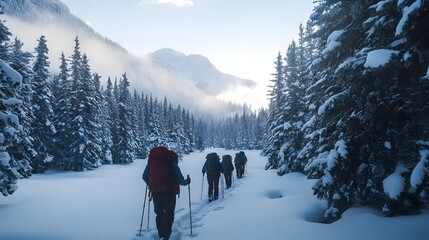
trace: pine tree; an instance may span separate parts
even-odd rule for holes
[[[106,86],[106,90],[100,89],[101,93],[102,92],[100,101],[100,123],[101,131],[100,129],[101,145],[102,151],[101,160],[103,164],[113,164],[113,156],[112,152],[113,142],[111,128],[112,130],[112,116],[111,107],[112,101],[111,97],[112,93],[112,85],[111,80],[109,77]]]
[[[22,49],[23,43],[18,39],[16,37],[12,45],[12,49],[10,59],[10,66],[18,72],[22,77],[22,82],[19,94],[22,101],[21,111],[19,117],[22,127],[17,134],[17,142],[8,148],[9,150],[10,157],[16,160],[18,166],[17,171],[21,176],[26,178],[31,176],[32,170],[30,163],[34,156],[35,152],[33,144],[33,139],[30,133],[31,124],[34,119],[31,103],[32,91],[31,83],[32,71],[30,65],[32,54],[28,52],[24,52]]]
[[[147,106],[145,115],[146,117],[147,140],[147,145],[151,148],[155,146],[167,146],[170,139],[176,139],[175,136],[171,136],[167,137],[167,132],[162,128],[159,114],[160,112],[157,106],[157,102],[152,96],[148,97],[145,100],[145,105]]]
[[[309,104],[316,112],[311,119],[311,131],[306,136],[311,136],[306,146],[312,156],[306,168],[310,176],[320,178],[314,187],[315,193],[318,197],[327,200],[328,206],[325,216],[327,222],[335,221],[350,206],[356,203],[383,206],[383,211],[388,215],[417,213],[425,200],[419,198],[425,190],[422,184],[427,178],[422,172],[426,171],[423,163],[427,162],[427,120],[428,110],[427,98],[428,86],[424,79],[427,74],[428,58],[428,51],[421,34],[415,32],[416,28],[421,30],[429,25],[423,19],[428,10],[421,1],[382,2],[372,1],[321,1],[312,16],[318,30],[313,36],[320,45],[317,54],[318,58],[311,64],[314,82],[307,93]],[[403,188],[392,191],[387,187],[392,176],[402,176]],[[374,64],[374,58],[383,60]]]
[[[55,114],[54,120],[54,124],[57,130],[56,139],[56,145],[55,158],[57,159],[56,166],[63,169],[66,163],[67,159],[71,154],[69,151],[69,147],[71,143],[71,139],[72,125],[70,124],[72,121],[71,87],[70,77],[67,60],[62,52],[60,59],[61,62],[59,75],[56,77],[56,81],[53,81],[53,85],[52,89],[58,89],[55,91],[53,91],[55,101],[53,103],[53,110]]]
[[[133,119],[132,113],[133,114],[131,107],[131,95],[129,91],[129,82],[125,72],[121,77],[118,87],[118,111],[117,134],[118,140],[117,145],[112,146],[117,149],[115,150],[118,154],[117,159],[113,159],[113,163],[120,164],[127,164],[133,162],[135,155],[136,142],[135,141],[135,135],[133,130],[132,117]]]
[[[0,123],[1,127],[0,138],[0,192],[5,196],[12,194],[17,190],[17,180],[21,175],[27,177],[27,168],[25,160],[17,161],[9,154],[9,147],[14,146],[17,142],[16,134],[22,129],[19,118],[23,111],[22,107],[23,101],[19,99],[19,90],[22,84],[22,76],[3,61],[3,58],[9,59],[8,52],[3,47],[8,45],[9,37],[10,33],[7,27],[4,25],[2,20],[0,20],[0,99]]]
[[[285,82],[283,68],[284,67],[281,53],[279,51],[275,64],[275,68],[274,79],[272,80],[273,84],[269,93],[269,113],[267,122],[269,135],[268,140],[269,144],[266,148],[265,153],[267,154],[268,160],[266,165],[266,169],[271,168],[275,169],[279,167],[280,154],[280,148],[284,143],[284,139],[283,112],[281,108],[284,104],[285,96],[284,88],[285,86]]]
[[[70,149],[70,155],[67,159],[66,163],[63,167],[67,170],[81,171],[96,168],[101,165],[101,144],[99,134],[100,127],[99,124],[99,102],[96,89],[96,85],[92,76],[86,54],[82,56],[80,63],[74,63],[75,59],[79,59],[75,54],[72,59],[72,80],[73,78],[71,95],[72,111],[72,127]],[[74,76],[73,66],[78,66],[81,68],[77,70],[77,76]],[[78,42],[76,40],[75,53],[78,51]]]
[[[7,65],[4,61],[0,59],[0,82],[1,80],[0,89],[1,94],[0,109],[0,125],[2,126],[0,134],[0,190],[3,195],[7,196],[14,193],[17,188],[16,184],[20,174],[16,172],[17,169],[21,169],[22,166],[18,166],[19,162],[15,161],[8,153],[8,147],[16,144],[16,134],[22,127],[19,122],[19,117],[21,109],[22,100],[18,100],[18,90],[21,84],[22,79],[21,75]]]
[[[56,129],[53,124],[53,112],[51,102],[52,98],[50,84],[51,77],[48,70],[50,64],[48,60],[48,51],[47,42],[44,36],[41,36],[38,40],[38,44],[36,48],[36,59],[33,66],[34,77],[33,78],[32,85],[34,92],[32,99],[32,104],[34,112],[35,120],[32,122],[31,133],[34,139],[34,147],[37,153],[37,154],[31,164],[35,172],[42,172],[48,168],[53,160],[52,151],[54,145]]]

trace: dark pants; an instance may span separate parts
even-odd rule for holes
[[[231,176],[232,178],[232,171],[224,171],[224,176],[226,184],[226,187],[227,189],[231,187],[232,183]]]
[[[154,211],[156,214],[156,224],[158,232],[159,238],[163,237],[168,240],[172,232],[172,226],[174,219],[174,214],[176,202],[176,196],[171,190],[166,192],[162,192],[152,193],[153,200],[154,206]]]
[[[219,182],[220,174],[207,174],[208,186],[208,191],[209,201],[215,200],[218,199],[219,191]]]
[[[237,178],[242,178],[244,173],[244,164],[238,164],[236,165],[235,166],[236,170]]]

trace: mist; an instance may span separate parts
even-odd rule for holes
[[[107,78],[111,77],[112,81],[119,78],[125,71],[130,82],[130,92],[135,90],[139,93],[150,94],[159,100],[164,100],[165,96],[174,105],[180,105],[199,117],[220,117],[241,111],[239,106],[233,106],[214,96],[210,96],[204,93],[186,79],[181,78],[173,75],[151,63],[149,58],[141,57],[137,57],[128,52],[122,47],[107,39],[98,34],[81,21],[73,22],[70,17],[61,17],[61,15],[48,14],[48,15],[31,22],[27,20],[22,20],[17,17],[8,15],[5,16],[7,26],[12,34],[11,41],[16,37],[24,43],[23,50],[33,53],[37,43],[37,39],[43,34],[46,38],[49,51],[50,73],[55,74],[59,73],[60,58],[62,51],[67,58],[71,57],[75,44],[75,37],[79,38],[81,54],[87,54],[92,73],[97,73],[102,76],[101,82],[103,86],[107,82]]]

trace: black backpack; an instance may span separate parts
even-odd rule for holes
[[[207,174],[218,174],[222,171],[218,168],[220,167],[219,156],[215,153],[211,153],[206,156],[207,161],[206,162],[206,170]]]

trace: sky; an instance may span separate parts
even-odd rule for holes
[[[266,94],[268,85],[274,71],[274,62],[279,51],[284,53],[293,39],[297,39],[299,23],[306,23],[313,9],[313,0],[91,0],[87,1],[77,0],[61,0],[69,7],[71,12],[86,22],[97,32],[120,44],[130,52],[138,56],[142,56],[163,48],[170,48],[187,54],[200,54],[208,58],[220,71],[242,78],[256,81],[259,85],[260,94]]]
[[[355,206],[347,210],[339,220],[331,224],[320,224],[326,209],[326,201],[315,198],[312,188],[317,181],[299,173],[290,173],[280,177],[276,174],[276,170],[263,170],[267,159],[256,150],[245,150],[248,161],[247,171],[243,179],[234,179],[232,188],[220,192],[219,200],[208,204],[207,189],[207,182],[200,171],[207,153],[215,152],[220,156],[227,154],[234,156],[234,150],[216,149],[206,149],[205,151],[192,153],[183,157],[179,165],[184,176],[189,174],[191,178],[190,188],[182,186],[180,196],[177,200],[171,240],[234,240],[259,240],[263,239],[278,240],[290,239],[297,240],[334,240],[338,239],[357,240],[405,240],[427,240],[428,232],[429,210],[424,210],[420,215],[384,217],[379,208]],[[7,197],[0,197],[0,240],[49,240],[53,239],[70,240],[92,240],[96,239],[111,240],[139,240],[158,239],[152,202],[148,203],[146,199],[143,221],[142,216],[145,191],[145,185],[141,177],[148,160],[135,160],[131,165],[104,165],[95,170],[82,172],[57,172],[52,170],[45,174],[34,174],[31,178],[18,180],[18,191]],[[192,213],[192,235],[189,215],[190,209]],[[135,235],[140,233],[140,223],[142,227],[141,237]],[[189,195],[191,200],[191,210],[189,206]]]

